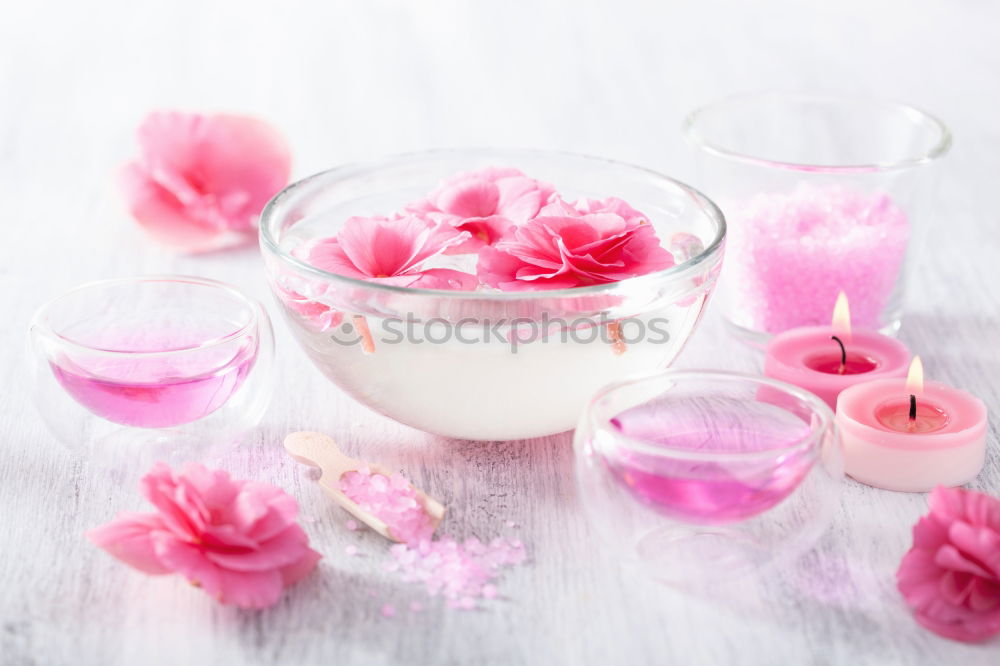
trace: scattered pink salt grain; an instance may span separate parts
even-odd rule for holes
[[[358,552],[358,550],[356,546],[352,545],[348,545],[345,549],[346,554],[350,556],[355,556]]]
[[[346,526],[348,530],[355,531],[358,529],[358,524],[355,520],[351,519],[346,522]]]
[[[418,497],[417,491],[413,487],[403,476],[397,473],[388,476],[373,472],[366,466],[358,470],[345,473],[340,480],[340,488],[345,495],[361,507],[381,520],[387,525],[391,534],[397,539],[406,543],[417,543],[431,538],[435,528]]]
[[[391,604],[384,604],[381,608],[380,612],[382,616],[386,618],[390,618],[395,617],[396,613],[395,607]]]
[[[498,589],[491,581],[495,580],[504,569],[523,563],[526,558],[525,546],[520,541],[496,538],[486,544],[473,537],[460,542],[446,536],[436,541],[422,541],[418,545],[396,544],[390,548],[392,570],[398,571],[403,581],[422,583],[430,596],[443,596],[449,607],[470,610],[476,607],[476,600],[480,598],[495,598]]]
[[[882,192],[868,193],[837,185],[824,187],[802,185],[788,193],[763,193],[729,207],[732,220],[729,231],[726,274],[723,280],[730,305],[730,316],[738,326],[775,333],[799,326],[828,324],[837,294],[843,290],[850,300],[852,320],[861,327],[878,328],[885,324],[881,317],[895,287],[901,269],[910,233],[907,214]]]
[[[400,474],[387,475],[374,473],[367,467],[345,473],[340,480],[341,490],[361,507],[385,522],[393,536],[403,541],[390,547],[390,558],[383,566],[384,571],[397,573],[403,581],[421,583],[429,595],[444,597],[447,607],[465,610],[475,610],[478,599],[493,599],[499,594],[494,582],[504,569],[523,563],[527,556],[524,544],[518,539],[495,538],[486,544],[473,536],[460,542],[447,535],[433,541],[434,526],[419,500],[413,486]],[[395,616],[395,609],[388,604],[382,607],[382,614],[387,617]],[[409,607],[414,611],[420,610],[421,606],[415,602]],[[508,528],[517,526],[513,521],[507,521]]]

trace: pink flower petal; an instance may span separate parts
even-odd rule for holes
[[[308,545],[308,537],[298,524],[292,524],[286,530],[271,538],[258,544],[255,549],[249,552],[230,552],[215,550],[206,550],[205,557],[226,570],[235,571],[257,571],[283,568],[298,562]]]
[[[322,555],[311,549],[307,549],[296,561],[280,570],[285,587],[290,586],[298,582],[314,570]]]
[[[171,569],[164,566],[157,558],[150,535],[155,531],[164,529],[162,521],[155,515],[128,513],[122,513],[112,522],[88,531],[86,535],[89,540],[119,560],[143,572],[156,575],[170,573]]]
[[[276,603],[284,587],[298,580],[314,568],[320,556],[308,546],[308,536],[296,522],[298,507],[294,499],[273,485],[257,482],[232,480],[224,471],[207,469],[199,465],[189,465],[182,474],[175,474],[163,463],[154,466],[142,480],[143,491],[158,513],[123,515],[116,521],[87,533],[90,539],[116,557],[141,570],[159,574],[174,572],[180,574],[218,600],[250,608],[257,608]]]
[[[545,207],[539,216],[511,230],[498,242],[480,252],[477,272],[481,282],[504,290],[559,289],[615,282],[673,266],[673,256],[660,245],[654,230],[639,217],[640,222],[631,222],[613,212],[582,213],[557,200]]]
[[[270,570],[247,572],[232,571],[223,569],[219,573],[219,591],[217,598],[220,603],[234,605],[244,608],[257,609],[269,607],[278,602],[284,588],[284,580],[281,571]]]
[[[287,183],[290,170],[290,154],[284,139],[271,127],[257,119],[225,114],[207,116],[172,112],[152,113],[138,129],[141,156],[124,171],[122,181],[123,189],[133,215],[147,231],[163,242],[190,251],[204,251],[219,247],[225,234],[242,234],[249,241],[263,205]]]
[[[496,184],[487,180],[471,179],[446,188],[438,197],[436,202],[440,210],[462,217],[487,217],[496,213],[498,203],[500,199],[500,193]]]
[[[994,517],[1000,509],[1000,501],[984,494],[960,489],[936,488],[930,495],[930,514],[922,518],[914,528],[914,545],[902,559],[897,575],[898,588],[914,611],[916,618],[920,624],[946,637],[963,641],[980,641],[1000,633],[1000,530],[996,529]]]

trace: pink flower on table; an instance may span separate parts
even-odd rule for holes
[[[150,574],[178,573],[222,603],[248,608],[263,608],[277,603],[285,587],[292,585],[313,570],[321,555],[309,548],[307,535],[296,522],[298,506],[295,500],[279,488],[265,483],[232,480],[226,472],[192,464],[176,475],[166,464],[158,463],[141,481],[142,492],[157,510],[153,514],[123,513],[110,523],[89,531],[86,536],[94,543],[128,565]]]
[[[897,573],[897,585],[921,625],[945,637],[968,642],[983,640],[1000,633],[1000,500],[981,493],[955,488],[938,487],[930,494],[930,512],[913,527],[914,546],[903,558]]]
[[[585,200],[574,205],[557,200],[544,207],[534,219],[511,229],[495,244],[480,251],[477,271],[482,283],[508,291],[572,288],[614,282],[668,268],[674,264],[673,256],[660,245],[659,239],[645,217],[617,198],[600,202]]]
[[[419,215],[411,214],[397,217],[353,217],[347,220],[337,236],[320,240],[305,247],[303,259],[317,268],[347,277],[396,286],[417,288],[455,290],[475,290],[478,286],[478,280],[474,275],[456,270],[444,268],[428,268],[423,265],[426,261],[468,240],[471,235],[467,232],[455,232]]]
[[[267,201],[288,183],[291,164],[289,149],[283,137],[269,125],[258,119],[228,114],[206,115],[156,111],[147,117],[137,131],[140,153],[138,159],[126,166],[122,175],[123,191],[132,215],[146,231],[165,244],[190,252],[202,252],[253,240],[259,215]]]
[[[406,206],[409,211],[425,214],[461,232],[469,232],[470,236],[466,242],[450,248],[447,253],[454,254],[474,252],[485,245],[492,245],[513,225],[520,224],[534,217],[555,192],[553,187],[529,177],[517,169],[489,167],[478,171],[459,173],[447,179],[425,199]]]

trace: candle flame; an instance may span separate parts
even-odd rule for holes
[[[840,291],[837,298],[833,311],[832,320],[832,326],[835,332],[840,338],[846,342],[851,341],[851,320],[848,300],[845,292]]]
[[[915,356],[912,360],[909,369],[906,382],[906,389],[908,394],[918,396],[922,395],[924,382],[924,376],[922,362],[919,356]]]

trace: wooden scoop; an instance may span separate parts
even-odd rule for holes
[[[380,474],[390,477],[393,473],[380,466],[348,457],[339,448],[334,440],[327,435],[316,432],[295,432],[286,436],[284,443],[287,452],[298,462],[320,468],[322,473],[318,483],[343,509],[384,537],[393,541],[400,541],[391,532],[387,524],[377,517],[364,509],[344,494],[340,489],[340,480],[344,473],[358,470],[367,465],[373,474]],[[432,525],[436,529],[443,518],[445,509],[441,504],[418,489],[414,488],[418,499],[431,520]]]

